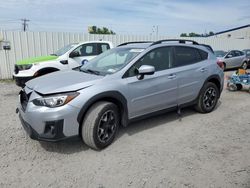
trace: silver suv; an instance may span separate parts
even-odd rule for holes
[[[95,149],[102,149],[111,144],[114,139],[120,125],[125,126],[130,122],[139,118],[144,118],[156,113],[162,112],[175,109],[180,113],[180,109],[186,106],[195,106],[196,110],[202,113],[207,113],[212,111],[215,107],[219,98],[223,88],[224,76],[223,72],[211,50],[204,45],[199,45],[196,41],[178,40],[162,40],[155,42],[137,42],[125,43],[102,54],[93,59],[90,63],[79,68],[79,70],[63,71],[53,73],[27,82],[25,87],[20,93],[20,103],[17,109],[22,124],[25,129],[32,139],[44,141],[57,141],[76,136],[80,136],[86,145]]]

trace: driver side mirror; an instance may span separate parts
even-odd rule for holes
[[[69,56],[70,58],[79,57],[80,55],[81,54],[77,51],[74,51],[70,53]]]
[[[230,53],[229,55],[228,53],[227,58],[232,58],[233,57]]]
[[[155,67],[153,66],[147,65],[143,65],[138,69],[137,70],[137,77],[139,80],[144,79],[144,76],[147,75],[153,75],[155,71]]]

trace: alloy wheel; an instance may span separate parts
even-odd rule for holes
[[[97,132],[97,134],[99,141],[105,143],[109,141],[113,136],[115,133],[115,132],[117,125],[116,117],[114,111],[110,110],[109,110],[105,112],[104,112],[99,121]]]
[[[210,87],[205,91],[203,99],[203,103],[205,107],[205,108],[209,109],[213,108],[216,103],[217,97],[217,93],[215,88],[211,87]]]

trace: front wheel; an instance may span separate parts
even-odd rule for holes
[[[94,149],[98,150],[102,149],[106,147],[112,143],[114,139],[118,129],[120,120],[119,116],[119,112],[117,106],[110,102],[101,101],[103,102],[98,102],[93,105],[88,111],[85,116],[82,126],[81,136],[85,144]]]
[[[212,111],[215,107],[218,101],[219,95],[219,89],[217,87],[214,83],[209,82],[204,85],[199,94],[197,103],[195,107],[196,110],[201,113],[208,113]]]

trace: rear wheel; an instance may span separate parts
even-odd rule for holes
[[[106,147],[112,143],[114,139],[118,129],[120,120],[119,113],[118,109],[116,105],[110,102],[106,102],[102,101],[104,102],[98,102],[93,105],[88,111],[86,115],[82,125],[81,134],[82,138],[85,143],[85,144],[94,149],[98,150],[102,149]]]
[[[247,62],[243,62],[242,67],[245,71],[246,70],[248,66]]]
[[[201,113],[208,113],[212,111],[215,107],[218,101],[219,95],[219,90],[215,84],[211,82],[209,82],[205,84],[201,90],[198,99],[198,101],[195,107],[196,110]]]

